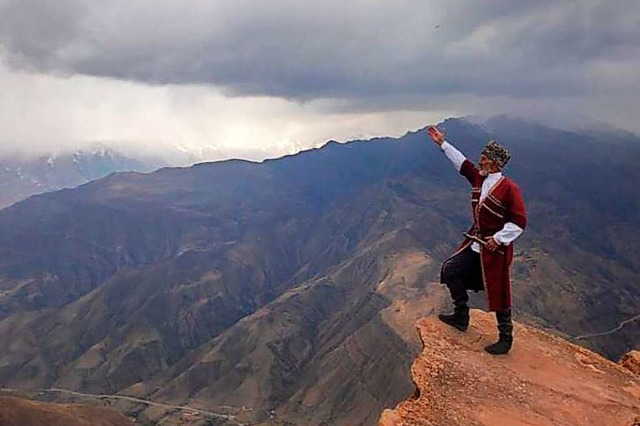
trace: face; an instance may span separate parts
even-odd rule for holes
[[[501,169],[496,165],[494,161],[488,158],[485,154],[481,154],[479,161],[480,171],[481,175],[485,176],[491,173],[495,173]]]

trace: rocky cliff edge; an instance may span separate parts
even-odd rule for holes
[[[443,324],[434,317],[425,318],[419,321],[417,326],[424,348],[412,366],[412,376],[417,389],[415,395],[400,403],[392,410],[385,410],[381,415],[379,426],[449,425],[526,426],[579,425],[640,426],[640,354],[636,351],[630,353],[618,364],[542,330],[516,323],[514,347],[508,355],[495,357],[484,352],[483,347],[497,338],[494,315],[474,309],[471,314],[471,326],[465,334]]]

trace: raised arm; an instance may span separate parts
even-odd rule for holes
[[[466,157],[456,148],[445,140],[444,132],[440,131],[436,126],[429,126],[426,131],[434,143],[439,146],[456,169],[461,174],[470,182],[472,186],[477,186],[480,176],[479,172],[472,162],[466,159]]]
[[[447,157],[451,162],[457,171],[460,172],[463,164],[466,160],[466,157],[456,148],[445,140],[440,146],[440,147]]]

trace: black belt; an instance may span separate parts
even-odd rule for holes
[[[488,242],[480,237],[480,236],[464,232],[463,235],[467,238],[471,239],[473,241],[478,243],[484,247],[487,243]],[[503,249],[500,244],[498,247],[495,251],[500,253],[504,253],[504,249]]]

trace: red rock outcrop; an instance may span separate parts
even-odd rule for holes
[[[525,425],[530,426],[577,425],[640,426],[640,376],[627,369],[592,352],[541,330],[519,324],[515,326],[515,343],[509,355],[495,357],[484,352],[483,347],[497,338],[494,315],[473,309],[471,316],[471,327],[464,334],[441,323],[434,317],[424,318],[416,324],[425,348],[412,365],[413,379],[417,387],[416,394],[391,410],[384,410],[379,422],[379,426],[446,426],[450,425],[479,426],[504,426]]]
[[[637,375],[640,375],[640,351],[631,351],[623,357],[620,363],[621,365]]]

